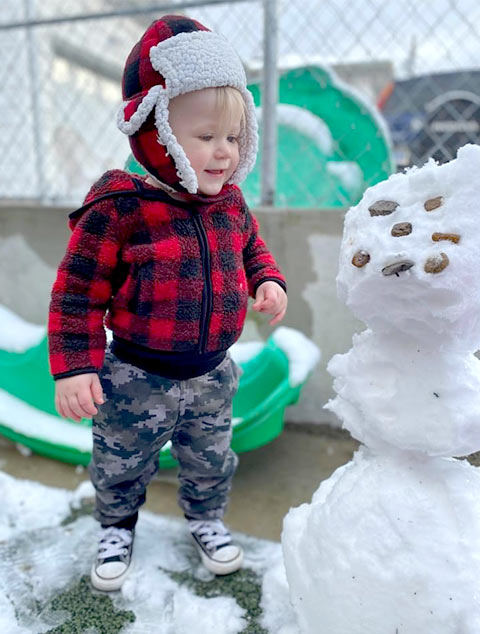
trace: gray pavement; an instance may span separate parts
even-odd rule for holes
[[[282,435],[269,444],[251,452],[240,454],[240,464],[235,476],[230,505],[225,519],[232,529],[252,536],[279,541],[281,533],[283,518],[290,508],[309,501],[322,480],[328,478],[335,469],[349,461],[358,445],[346,432],[323,425],[305,425],[287,424]],[[0,437],[0,469],[14,477],[34,480],[46,485],[74,490],[88,475],[86,469],[65,464],[36,455],[24,456],[14,444]],[[145,508],[153,512],[171,516],[182,516],[176,502],[177,480],[175,470],[161,470],[149,487]]]

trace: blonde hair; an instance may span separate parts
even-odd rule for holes
[[[238,90],[230,86],[215,87],[216,95],[216,106],[220,114],[221,119],[225,123],[227,127],[233,124],[238,112],[240,115],[240,126],[242,130],[245,126],[246,116],[246,105],[242,95]]]

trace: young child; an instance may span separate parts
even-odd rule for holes
[[[149,175],[142,178],[117,169],[107,172],[92,186],[83,206],[69,216],[73,232],[53,288],[49,322],[50,364],[56,383],[56,406],[60,415],[78,420],[93,416],[93,454],[89,470],[96,492],[95,516],[102,526],[98,554],[91,571],[92,586],[102,590],[119,590],[128,572],[138,511],[145,500],[145,489],[158,468],[158,452],[169,439],[179,464],[179,501],[205,567],[216,574],[229,574],[242,566],[243,554],[222,522],[238,458],[230,449],[232,400],[238,387],[239,371],[227,351],[242,332],[249,294],[255,298],[253,309],[273,315],[272,325],[283,319],[286,308],[285,280],[258,234],[258,227],[237,185],[253,167],[258,144],[254,107],[240,60],[225,39],[185,16],[166,16],[152,24],[129,54],[123,76],[124,103],[118,117],[119,128],[128,135],[133,154]],[[105,354],[104,316],[113,333],[113,341]]]

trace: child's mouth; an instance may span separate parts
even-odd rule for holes
[[[205,172],[209,174],[214,176],[218,176],[223,175],[223,174],[225,170],[205,170]]]

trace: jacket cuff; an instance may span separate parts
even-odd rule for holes
[[[284,291],[287,292],[287,288],[286,283],[282,280],[278,278],[272,277],[268,277],[262,279],[255,284],[253,290],[254,296],[259,286],[265,282],[270,281],[277,282],[275,283],[279,284]]]
[[[85,368],[80,368],[60,373],[53,374],[53,378],[55,381],[59,379],[67,378],[73,376],[90,373],[94,373],[98,374],[98,369],[94,367],[89,367]]]

